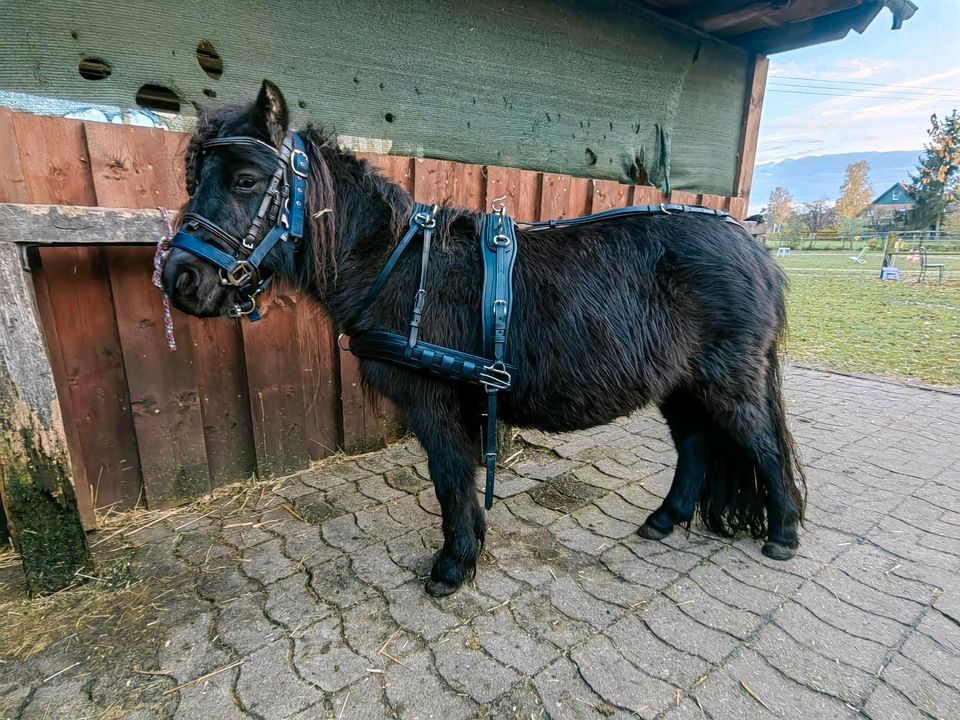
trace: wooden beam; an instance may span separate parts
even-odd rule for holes
[[[0,203],[0,244],[16,244],[54,246],[59,245],[154,245],[165,230],[161,214],[155,209],[124,209],[53,205],[33,205],[10,203]]]
[[[43,339],[31,278],[23,268],[19,249],[12,243],[0,242],[0,422],[0,498],[7,517],[9,533],[22,558],[28,589],[31,594],[55,591],[73,583],[77,572],[90,565],[90,556],[77,505],[59,402],[50,362]],[[0,238],[9,239],[5,232],[0,231]]]
[[[759,128],[769,62],[765,55],[757,55],[754,59],[749,83],[745,94],[736,177],[735,196],[743,201],[745,207],[748,206],[755,163]]]

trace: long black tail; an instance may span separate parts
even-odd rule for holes
[[[749,531],[756,539],[767,536],[767,502],[769,491],[758,463],[758,456],[769,455],[774,461],[779,460],[781,491],[792,500],[802,523],[806,501],[806,481],[798,450],[788,427],[784,404],[780,355],[778,345],[771,345],[767,355],[767,366],[764,387],[767,420],[766,427],[753,427],[741,417],[717,419],[708,432],[710,458],[706,478],[698,503],[698,512],[705,525],[716,533],[729,536],[739,531]]]

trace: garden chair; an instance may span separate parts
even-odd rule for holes
[[[868,247],[864,246],[860,251],[858,255],[849,257],[850,260],[859,264],[865,264],[866,260],[866,255],[868,251]]]
[[[786,246],[780,246],[777,251],[777,257],[786,257],[790,255],[790,248]]]
[[[928,260],[928,254],[927,249],[923,246],[919,246],[920,262],[920,273],[918,277],[918,282],[922,282],[924,279],[928,269],[934,269],[938,270],[938,282],[942,283],[945,267],[945,263],[930,263]]]

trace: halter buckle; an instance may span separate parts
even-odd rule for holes
[[[232,270],[221,270],[221,276],[222,284],[239,287],[249,284],[254,275],[254,271],[246,260],[240,260]]]
[[[239,318],[253,314],[257,309],[256,299],[255,296],[247,296],[245,305],[238,302],[231,306],[227,313],[230,317]]]
[[[489,390],[507,390],[511,387],[512,381],[512,377],[502,362],[496,362],[491,365],[483,367],[479,375],[479,382]]]
[[[298,162],[301,163],[303,168],[309,168],[309,159],[305,152],[298,149],[293,149],[290,158],[290,165],[294,174],[302,178],[308,178],[308,170],[298,167]]]

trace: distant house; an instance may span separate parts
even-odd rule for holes
[[[889,188],[870,203],[859,215],[869,218],[875,226],[882,227],[892,225],[902,214],[911,210],[915,204],[911,195],[909,186],[900,181]]]

